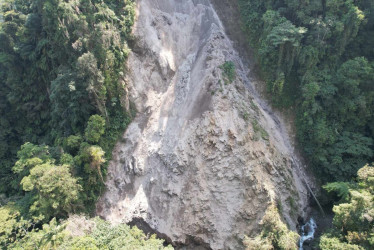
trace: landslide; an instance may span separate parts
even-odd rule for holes
[[[309,197],[305,184],[306,176],[298,158],[294,152],[290,138],[283,121],[256,92],[247,63],[235,48],[210,1],[206,0],[138,0],[137,5],[137,19],[134,30],[135,44],[128,61],[129,72],[127,81],[129,100],[135,104],[139,113],[116,146],[109,166],[106,184],[107,190],[97,205],[97,214],[114,223],[128,223],[136,220],[141,221],[176,245],[198,244],[214,249],[241,249],[244,235],[253,235],[260,230],[259,224],[267,208],[272,204],[277,204],[284,219],[292,230],[296,230],[298,216],[304,217],[307,210]],[[235,80],[229,83],[224,66],[231,61],[235,67]]]

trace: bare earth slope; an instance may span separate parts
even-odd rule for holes
[[[302,180],[300,171],[283,124],[256,95],[247,75],[247,70],[225,33],[219,18],[208,0],[139,0],[137,8],[138,17],[134,33],[137,39],[137,45],[130,57],[128,82],[130,99],[135,103],[139,113],[114,150],[106,184],[108,189],[97,205],[97,214],[115,223],[129,222],[136,218],[141,218],[155,230],[165,235],[174,242],[186,244],[190,241],[199,242],[214,249],[241,249],[243,235],[250,235],[259,229],[258,224],[271,201],[281,204],[283,216],[291,228],[295,229],[297,217],[304,214],[308,197]],[[225,84],[220,66],[226,61],[235,62],[237,78],[232,84]]]

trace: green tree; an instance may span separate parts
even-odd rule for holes
[[[97,61],[95,57],[92,53],[88,52],[79,57],[77,61],[77,68],[79,76],[86,82],[86,88],[87,92],[91,95],[91,97],[94,101],[98,110],[99,110],[101,115],[108,117],[108,115],[105,104],[106,102],[106,88],[104,84],[104,78],[101,72],[97,66]]]
[[[140,230],[136,227],[131,227],[125,224],[122,224],[115,226],[98,218],[87,220],[84,222],[91,224],[92,228],[87,231],[81,231],[78,237],[75,232],[70,231],[72,227],[76,227],[74,217],[60,223],[59,224],[55,218],[48,223],[43,224],[41,229],[34,229],[27,233],[24,237],[20,238],[16,241],[9,244],[9,248],[14,249],[108,249],[112,250],[119,249],[129,249],[127,250],[138,249],[146,250],[151,249],[173,249],[171,246],[165,247],[163,246],[164,240],[157,239],[155,235],[147,236]],[[81,228],[77,228],[76,230],[81,230]]]
[[[51,133],[57,137],[61,137],[68,136],[72,134],[77,134],[82,132],[82,129],[89,118],[95,111],[95,107],[91,103],[87,89],[87,87],[84,83],[84,81],[79,80],[77,74],[69,69],[60,69],[56,78],[51,83],[51,91],[50,95],[51,107],[51,123],[53,126]]]
[[[35,166],[30,170],[30,174],[22,179],[21,184],[24,191],[33,193],[34,201],[30,208],[30,213],[35,215],[38,218],[42,220],[47,220],[53,217],[65,217],[70,213],[76,211],[80,204],[79,194],[82,189],[81,185],[78,184],[76,179],[70,174],[70,167],[66,165],[58,166],[49,162]]]
[[[5,206],[0,207],[0,248],[6,249],[8,245],[14,242],[18,239],[24,237],[27,233],[29,228],[32,227],[32,223],[28,220],[24,219],[21,214],[21,208],[16,203],[12,202],[8,202]]]
[[[105,149],[110,150],[116,137],[124,127],[129,117],[125,110],[125,89],[121,80],[124,73],[125,63],[129,50],[126,41],[129,40],[134,19],[134,1],[87,1],[37,0],[32,2],[13,0],[8,0],[1,4],[0,14],[3,20],[0,24],[0,170],[1,183],[7,183],[13,179],[11,169],[15,161],[18,148],[27,141],[37,145],[45,144],[52,146],[61,143],[62,139],[74,135],[83,134],[89,117],[95,114],[102,115],[108,121],[107,126],[110,132],[105,140]],[[9,194],[16,192],[8,185],[0,185],[0,189]]]
[[[15,188],[19,186],[19,184],[24,177],[30,174],[30,170],[36,166],[45,163],[49,162],[53,163],[54,161],[51,156],[49,152],[49,148],[46,146],[41,146],[35,145],[31,143],[25,143],[18,152],[17,155],[18,159],[12,169],[16,176],[13,180],[12,184]]]
[[[296,123],[299,142],[311,165],[324,181],[339,180],[349,180],[363,163],[374,160],[373,150],[374,128],[374,74],[373,69],[374,50],[374,35],[374,8],[371,2],[367,0],[302,1],[288,0],[281,1],[275,0],[238,0],[246,35],[250,38],[250,44],[259,63],[261,75],[267,83],[274,104],[285,109],[293,105],[297,115]]]
[[[78,151],[80,146],[83,141],[83,138],[79,135],[72,135],[70,136],[64,140],[63,145],[64,149],[68,151],[70,153],[74,154]]]
[[[340,204],[333,206],[334,217],[333,221],[334,231],[323,236],[320,245],[321,249],[372,249],[374,245],[374,167],[367,165],[358,171],[357,183],[331,183],[324,186],[325,189],[330,192],[335,192],[342,198]],[[346,192],[348,186],[349,188],[348,194]]]
[[[103,163],[105,163],[105,156],[104,158],[105,153],[100,146],[90,146],[87,150],[90,160],[90,169],[86,169],[86,172],[91,173],[89,172],[96,171],[97,173],[100,177],[102,182],[104,183],[104,179],[101,172],[102,172],[101,169]]]
[[[56,249],[62,244],[66,241],[69,240],[68,235],[64,230],[67,224],[59,224],[55,218],[54,218],[48,223],[43,224],[41,231],[35,228],[26,233],[25,237],[20,238],[9,246],[12,249]]]
[[[93,143],[98,143],[101,137],[105,132],[105,121],[101,116],[97,115],[94,115],[89,118],[89,120],[87,126],[85,130],[85,136],[87,141]]]

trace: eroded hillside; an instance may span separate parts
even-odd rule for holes
[[[113,223],[127,222],[141,218],[151,227],[175,243],[187,244],[194,242],[216,249],[241,249],[244,235],[251,235],[259,230],[259,223],[269,205],[278,204],[285,220],[292,229],[296,229],[297,217],[305,214],[308,203],[308,193],[304,183],[304,174],[294,153],[282,119],[276,116],[256,93],[252,83],[248,78],[248,69],[226,35],[223,26],[210,2],[202,0],[177,1],[171,0],[138,0],[135,29],[136,45],[128,60],[128,86],[129,100],[135,103],[138,114],[114,150],[106,184],[107,190],[97,205],[97,213]],[[233,63],[236,77],[231,83],[226,68]]]

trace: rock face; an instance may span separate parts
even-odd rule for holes
[[[224,31],[223,27],[214,9],[208,0],[138,0],[137,5],[137,20],[134,33],[137,41],[128,62],[128,89],[130,98],[135,104],[139,112],[114,150],[106,184],[107,190],[98,203],[97,213],[108,220],[117,223],[126,223],[140,218],[155,230],[165,235],[175,243],[187,244],[191,242],[198,242],[213,249],[242,249],[242,237],[258,231],[260,221],[268,205],[276,201],[282,208],[282,214],[291,228],[295,229],[298,214],[302,216],[307,205],[307,192],[303,184],[303,174],[298,166],[281,120],[271,113],[265,103],[258,98],[247,76],[248,72]],[[228,60],[235,64],[236,78],[231,84],[226,80],[221,66]]]

